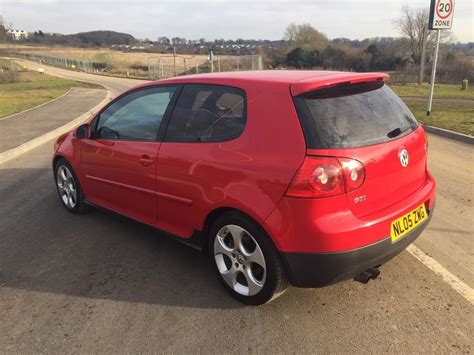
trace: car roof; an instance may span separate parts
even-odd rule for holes
[[[214,84],[234,86],[253,84],[257,85],[266,83],[270,83],[289,86],[293,97],[303,93],[327,86],[343,83],[352,83],[376,80],[386,80],[389,76],[384,73],[362,73],[338,71],[294,70],[261,70],[257,71],[242,71],[198,74],[175,77],[149,82],[138,87],[145,87],[160,84],[184,84],[188,83],[201,84]]]

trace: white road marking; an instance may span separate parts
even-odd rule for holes
[[[442,277],[442,279],[452,287],[456,291],[461,295],[474,306],[474,290],[462,281],[457,277],[451,273],[434,259],[412,244],[406,250],[417,259],[434,272]]]

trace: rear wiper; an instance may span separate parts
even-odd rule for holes
[[[387,133],[387,137],[390,138],[394,138],[400,135],[404,132],[411,128],[412,127],[408,126],[403,129],[399,128],[397,128]]]

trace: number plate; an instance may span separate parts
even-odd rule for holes
[[[392,243],[393,243],[404,237],[407,233],[414,229],[419,225],[423,223],[428,217],[424,204],[423,204],[412,211],[400,217],[392,222],[390,234]]]

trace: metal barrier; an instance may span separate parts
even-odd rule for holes
[[[84,71],[84,72],[91,73],[95,72],[102,64],[100,63],[94,63],[88,60],[70,59],[55,57],[41,55],[29,53],[17,53],[9,53],[10,56],[18,58],[23,59],[34,61],[54,66],[68,69]]]
[[[158,79],[181,75],[217,72],[252,70],[263,70],[263,61],[261,55],[227,56],[214,56],[212,60],[202,59],[202,56],[164,55],[148,57],[148,73],[150,79]]]
[[[152,56],[147,59],[148,74],[145,68],[142,76],[152,79],[158,79],[182,75],[204,73],[233,71],[254,70],[262,70],[263,66],[262,55],[228,56],[213,56],[212,61],[202,56],[168,55],[160,55],[158,56]],[[89,73],[107,72],[113,68],[108,67],[106,63],[93,62],[89,60],[70,59],[20,52],[7,52],[8,56],[34,61],[57,67],[73,70],[77,70]],[[130,66],[123,74],[129,76]]]

